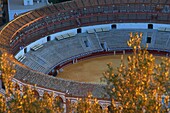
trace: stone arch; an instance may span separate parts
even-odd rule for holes
[[[14,83],[14,86],[15,90],[20,90],[20,85],[18,83]]]
[[[59,96],[56,96],[55,99],[55,104],[61,108],[65,107],[64,106],[64,102],[63,99]]]
[[[23,85],[22,87],[22,91],[24,92],[29,89],[27,88],[30,86]]]
[[[28,90],[33,90],[31,86],[29,85],[23,85],[22,88],[23,93],[24,92]]]
[[[66,102],[66,98],[65,95],[60,95],[56,93],[54,93],[54,97],[60,96],[59,97],[63,100],[64,104]]]
[[[40,96],[37,90],[32,90],[33,94],[36,98],[39,98]]]
[[[109,111],[108,107],[108,106],[112,106],[110,105],[110,101],[109,103],[105,101],[101,101],[103,100],[99,101],[99,104],[102,109],[103,110],[108,109]],[[109,113],[110,113],[111,112],[109,112]]]
[[[99,108],[102,110],[103,109],[101,105],[99,103]]]
[[[71,100],[71,104],[77,103],[79,101],[75,100],[72,100],[71,98],[70,102]]]
[[[60,95],[60,96],[63,100],[63,102],[66,102],[66,98],[65,95]]]
[[[108,113],[112,113],[111,105],[108,105],[107,110],[108,108]]]
[[[38,89],[37,90],[38,92],[41,97],[43,96],[44,92],[44,90]]]
[[[44,91],[44,93],[42,97],[45,99],[49,98],[50,97],[52,96],[46,91]]]
[[[36,89],[32,89],[31,86],[25,85],[24,87],[24,84],[22,88],[23,96],[29,89],[31,91],[33,96],[37,98],[41,97],[40,96],[39,93]]]

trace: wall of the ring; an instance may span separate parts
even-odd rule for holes
[[[170,24],[163,24],[149,23],[117,23],[116,26],[117,24],[117,29],[148,29],[148,24],[153,24],[153,29],[157,29],[161,27],[163,27],[170,28]]]
[[[153,29],[157,29],[161,27],[163,27],[170,28],[170,25],[168,24],[163,24],[147,23],[113,23],[109,24],[97,25],[90,26],[80,27],[83,34],[84,33],[88,31],[86,30],[98,28],[103,28],[108,27],[106,28],[112,29],[111,25],[114,25],[112,24],[116,25],[116,29],[148,29],[148,24],[153,24]],[[51,40],[54,40],[56,36],[58,36],[68,33],[72,33],[77,34],[77,29],[79,28],[75,28],[73,29],[67,30],[60,32],[59,32],[49,35],[51,38]],[[32,47],[38,44],[43,44],[47,42],[47,36],[46,36],[44,37],[43,37],[40,39],[32,43],[25,47],[26,49],[27,47],[27,52],[29,52],[31,48]],[[17,58],[22,55],[23,57],[24,53],[24,48],[20,50],[15,56],[15,58]]]

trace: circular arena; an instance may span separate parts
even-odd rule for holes
[[[11,61],[15,62],[17,72],[13,80],[13,81],[18,83],[21,90],[24,85],[31,85],[33,88],[36,83],[37,95],[42,96],[44,92],[54,92],[55,97],[59,96],[61,98],[65,108],[64,112],[66,112],[68,99],[72,102],[77,102],[76,98],[82,97],[86,96],[88,92],[92,92],[93,96],[98,98],[101,108],[109,107],[110,103],[109,97],[105,91],[105,84],[94,83],[73,81],[55,77],[56,76],[63,71],[63,67],[67,65],[76,63],[86,59],[109,55],[123,54],[127,54],[131,53],[131,50],[126,43],[129,38],[129,32],[142,32],[143,34],[142,44],[145,45],[148,43],[148,48],[151,53],[162,56],[169,56],[170,52],[170,1],[166,0],[122,0],[75,0],[67,2],[51,5],[22,14],[17,17],[6,25],[1,31],[0,36],[1,40],[0,44],[1,52],[7,52],[15,55]]]

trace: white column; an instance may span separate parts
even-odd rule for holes
[[[0,79],[1,77],[0,82],[0,90],[2,87],[2,80],[1,76],[2,78],[2,73],[0,69]]]
[[[0,78],[0,90],[2,87],[2,80]]]
[[[168,53],[167,52],[166,57],[168,57]]]
[[[125,50],[123,50],[123,54],[125,54]]]
[[[66,113],[66,104],[63,104],[64,112],[65,113]]]

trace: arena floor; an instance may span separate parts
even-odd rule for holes
[[[114,70],[116,71],[118,66],[120,65],[121,59],[120,61],[121,55],[111,55],[109,56],[104,56],[95,58],[91,58],[86,60],[81,61],[75,64],[71,64],[64,67],[63,69],[64,71],[58,74],[57,77],[65,79],[77,81],[82,82],[101,83],[102,83],[100,79],[103,76],[102,73],[107,70],[107,63],[108,63],[112,62],[114,66]],[[161,57],[159,56],[155,56],[156,58],[156,63],[160,63],[161,61]],[[126,61],[128,55],[124,55],[124,59],[125,63],[127,63],[127,59]]]

